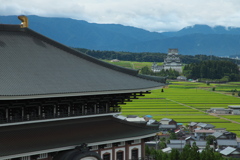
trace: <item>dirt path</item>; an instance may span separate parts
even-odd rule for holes
[[[208,114],[219,118],[222,119],[229,121],[233,123],[240,124],[239,122],[231,120],[232,119],[228,119],[224,117],[221,117],[221,116],[214,113],[210,113]]]
[[[233,123],[240,124],[240,122],[234,121],[230,119],[225,118],[213,113],[209,113],[208,115],[214,116],[219,118],[222,119],[229,121]],[[205,113],[207,113],[201,110],[187,105],[173,100],[169,99],[166,100],[168,100],[181,105],[185,106],[190,108],[201,112]]]
[[[178,104],[182,105],[186,107],[188,107],[195,110],[205,113],[207,113],[201,110],[190,106],[176,101],[170,99],[166,99],[168,100]]]

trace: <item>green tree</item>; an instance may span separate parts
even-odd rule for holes
[[[177,134],[176,136],[175,132],[170,132],[170,137],[168,137],[172,140],[177,139]]]
[[[188,160],[190,158],[191,146],[188,144],[186,144],[183,149],[180,155],[180,160]]]
[[[180,157],[180,152],[176,149],[172,149],[171,153],[169,155],[169,159],[172,160],[178,160]]]
[[[166,142],[166,138],[165,137],[161,137],[160,140],[162,142]]]
[[[195,160],[200,160],[200,153],[198,152],[199,148],[197,146],[195,141],[192,145],[190,153],[190,157]]]
[[[149,159],[149,157],[151,154],[151,150],[148,145],[145,145],[145,154]]]
[[[162,149],[166,148],[166,143],[163,141],[162,140],[159,144],[159,148]]]
[[[209,79],[221,81],[236,81],[240,80],[239,70],[237,64],[234,63],[229,61],[224,60],[224,61],[209,60],[207,61],[202,61],[198,63],[192,63],[188,65],[185,66],[183,71],[184,75],[186,73],[187,78],[195,79],[199,78],[203,79]]]
[[[208,144],[213,145],[213,142],[216,141],[216,137],[212,136],[213,135],[208,135],[205,140],[208,142],[206,143],[210,143]]]

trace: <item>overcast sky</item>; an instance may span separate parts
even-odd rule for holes
[[[228,27],[229,26],[240,27],[240,0],[0,0],[0,15],[35,15],[47,17],[65,17],[97,23],[111,23],[120,24],[142,28],[147,30],[160,32],[165,31],[174,31],[179,30],[187,26],[191,26],[195,24],[206,24],[211,26],[220,25]]]

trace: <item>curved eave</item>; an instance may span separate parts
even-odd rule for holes
[[[10,159],[15,158],[28,156],[41,154],[55,152],[59,152],[69,150],[75,149],[76,147],[76,145],[72,145],[74,146],[68,146],[59,148],[55,148],[43,150],[33,152],[29,152],[20,154],[13,155],[0,157],[1,158],[6,159]],[[153,133],[147,134],[140,136],[132,137],[128,138],[124,138],[111,140],[99,142],[91,143],[88,144],[88,147],[99,145],[107,144],[112,143],[128,141],[129,140],[142,139],[150,137],[156,136],[156,135],[158,131],[153,131]],[[79,146],[81,145],[80,143]]]
[[[48,98],[65,97],[83,96],[99,95],[110,94],[116,94],[129,93],[144,92],[146,91],[160,89],[164,87],[166,85],[164,84],[163,84],[160,86],[150,88],[146,88],[131,90],[125,90],[107,91],[102,91],[88,92],[70,93],[60,93],[50,94],[32,95],[0,95],[0,100],[16,100],[31,99]]]

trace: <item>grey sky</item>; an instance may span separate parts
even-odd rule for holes
[[[184,27],[196,24],[206,24],[211,26],[220,25],[228,27],[229,26],[240,27],[240,0],[0,0],[0,15],[18,15],[22,14],[27,15],[35,15],[47,17],[65,17],[97,23],[111,23],[127,25],[145,29],[151,31],[174,31],[182,29]]]

